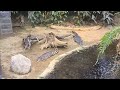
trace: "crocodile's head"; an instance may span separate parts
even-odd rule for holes
[[[74,31],[70,31],[70,33],[73,37],[78,34]]]

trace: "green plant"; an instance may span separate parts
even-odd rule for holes
[[[51,11],[51,21],[53,21],[55,23],[60,23],[66,20],[68,11]]]
[[[108,23],[106,24],[111,24],[113,20],[112,18],[114,15],[108,11],[102,11],[103,18],[101,19],[106,22]]]
[[[31,22],[32,24],[36,24],[43,23],[41,24],[48,23],[50,22],[51,23],[62,23],[60,22],[65,21],[66,16],[67,17],[66,13],[67,15],[68,11],[29,11],[28,14],[28,18]]]
[[[41,21],[42,19],[41,15],[42,17],[41,12],[42,11],[28,11],[28,18],[32,24],[32,25],[40,23],[40,19]]]
[[[112,43],[115,39],[119,38],[120,32],[120,27],[114,27],[113,30],[112,30],[104,35],[101,40],[99,45],[98,52],[99,50],[98,57],[96,64],[98,61],[98,59],[104,55],[105,51],[110,44],[112,44]]]
[[[79,24],[84,22],[85,21],[94,21],[97,25],[98,22],[96,21],[102,21],[108,24],[111,24],[113,20],[114,12],[113,10],[113,12],[107,11],[73,11],[78,14],[77,15],[77,16],[74,17],[75,20],[77,17],[77,23],[79,23]]]
[[[104,22],[108,24],[112,24],[114,15],[116,15],[114,14],[119,12],[116,11],[28,11],[28,18],[30,22],[34,25],[39,24],[44,24],[51,23],[55,24],[59,23],[58,24],[62,22],[67,20],[68,18],[70,19],[74,22],[80,25],[81,24],[86,24],[86,22],[88,22],[92,21],[97,24],[100,21]],[[10,11],[14,14],[21,14],[21,12],[19,11]],[[73,18],[69,18],[71,16],[73,16]]]
[[[11,13],[15,14],[19,12],[17,11],[11,11]]]

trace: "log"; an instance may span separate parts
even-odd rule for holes
[[[73,27],[75,28],[71,27],[66,27],[60,26],[50,25],[52,26],[48,26],[53,29],[57,29],[68,30],[79,30],[84,31],[80,28],[77,28]]]
[[[83,26],[79,27],[69,27],[61,26],[51,25],[49,26],[52,30],[53,29],[66,30],[81,31],[92,30],[96,30],[100,28],[102,26],[97,25],[99,26],[87,27],[81,27]]]
[[[42,45],[41,45],[40,49],[42,50],[46,48],[50,48],[59,47],[67,47],[67,43],[59,40],[56,38],[55,34],[51,32],[51,33],[46,34],[45,39],[45,43]]]

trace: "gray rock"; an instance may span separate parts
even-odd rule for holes
[[[10,67],[13,72],[19,74],[26,74],[30,72],[31,68],[31,60],[20,54],[17,55],[13,56],[12,55],[11,60]]]

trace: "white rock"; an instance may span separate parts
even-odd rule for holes
[[[25,74],[30,72],[31,68],[31,60],[20,54],[17,55],[13,56],[12,55],[11,60],[10,67],[13,72],[19,74]]]

